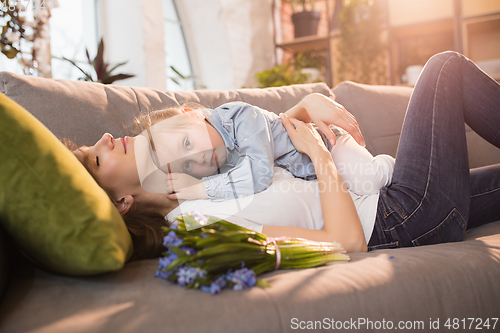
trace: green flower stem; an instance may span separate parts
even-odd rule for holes
[[[263,252],[263,247],[261,246],[251,244],[239,243],[223,243],[225,244],[220,244],[212,247],[206,248],[200,251],[195,255],[195,259],[201,259],[210,256],[234,252],[248,251],[255,252]]]
[[[184,220],[180,219],[176,228],[163,228],[164,233],[171,234],[166,242],[170,244],[179,244],[179,246],[168,245],[169,251],[164,253],[166,258],[173,253],[178,256],[166,267],[160,268],[161,272],[173,272],[164,278],[175,283],[178,278],[176,270],[182,267],[196,267],[205,271],[204,276],[198,278],[185,287],[192,288],[210,287],[218,278],[222,278],[232,270],[253,270],[256,276],[276,269],[277,263],[277,250],[280,254],[279,269],[299,269],[315,267],[328,264],[349,261],[349,257],[345,254],[341,246],[337,243],[316,242],[298,238],[289,238],[275,242],[262,234],[246,229],[225,221],[217,221],[213,218],[208,218],[212,223],[200,228],[187,231],[186,226],[199,225],[198,221],[191,216],[185,216]],[[263,288],[271,285],[266,282],[257,278],[255,283]],[[198,219],[203,219],[203,216],[196,215]],[[193,255],[191,247],[196,250]],[[173,238],[171,231],[176,234]],[[230,286],[233,282],[228,282]]]

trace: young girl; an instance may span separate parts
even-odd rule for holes
[[[223,105],[213,110],[207,109],[196,111],[185,109],[174,114],[171,110],[142,133],[149,141],[149,149],[155,165],[169,175],[171,179],[163,190],[158,187],[159,181],[145,181],[152,169],[138,166],[143,187],[147,190],[154,192],[166,191],[171,199],[209,199],[219,201],[241,198],[265,190],[271,184],[274,166],[282,167],[296,176],[308,180],[317,178],[310,157],[297,151],[290,140],[286,131],[277,115],[257,107],[241,102],[231,102]],[[387,185],[391,178],[394,159],[387,155],[372,156],[367,150],[356,144],[351,136],[336,129],[328,127],[318,119],[325,133],[322,137],[323,141],[333,157],[348,188],[354,193],[361,195],[377,193],[381,187]],[[311,94],[286,113],[307,122],[316,116],[321,116],[321,103],[339,107],[334,101],[321,94]],[[136,143],[136,153],[140,161],[146,157],[139,153],[139,139]],[[331,143],[335,141],[332,130],[338,135],[340,143],[336,146]]]
[[[200,112],[170,109],[153,113],[151,122],[147,124],[142,137],[135,138],[134,145],[137,166],[143,189],[155,193],[170,193],[166,196],[171,199],[210,199],[221,203],[210,206],[208,214],[227,219],[237,219],[243,209],[252,210],[254,198],[247,195],[262,192],[273,182],[274,166],[282,167],[296,177],[311,180],[316,178],[314,167],[308,155],[298,152],[292,144],[285,129],[275,114],[242,102],[226,103],[217,109]],[[374,223],[379,190],[390,183],[395,159],[388,155],[379,155],[374,158],[365,148],[357,144],[350,135],[335,128],[327,128],[330,135],[332,130],[339,136],[334,147],[324,134],[321,140],[330,153],[354,203],[364,229],[370,232]],[[197,201],[181,205],[175,212],[180,215],[207,205]],[[325,101],[331,107],[337,107],[336,103],[323,95],[312,94],[298,104],[303,105],[315,100]],[[150,165],[147,152],[151,153],[156,164],[168,175],[168,179]],[[272,161],[273,152],[278,158]],[[311,108],[303,109],[306,114]],[[319,115],[320,110],[312,109]],[[247,225],[251,230],[256,227]]]
[[[500,220],[500,165],[495,165],[469,170],[464,121],[476,132],[495,146],[500,147],[500,86],[463,55],[453,52],[445,52],[432,57],[426,65],[414,89],[405,117],[391,183],[381,189],[379,198],[375,205],[376,215],[371,230],[364,230],[351,197],[347,192],[329,151],[310,125],[285,117],[282,121],[296,149],[308,155],[314,164],[318,186],[312,189],[320,199],[304,201],[299,196],[291,216],[287,214],[291,204],[279,194],[284,188],[275,183],[268,189],[254,196],[258,197],[267,194],[264,200],[255,201],[263,212],[256,220],[251,211],[239,217],[250,224],[260,225],[261,231],[268,236],[300,237],[322,241],[338,241],[348,252],[372,250],[382,248],[415,246],[457,241],[462,240],[465,229]],[[106,134],[95,146],[82,148],[77,155],[83,162],[87,156],[88,168],[102,187],[107,190],[126,220],[135,210],[141,217],[146,212],[152,212],[158,216],[167,216],[178,204],[161,194],[147,192],[141,187],[137,171],[131,137],[121,144]],[[138,254],[135,258],[153,256],[161,251],[162,235],[158,223],[130,219],[135,222],[134,239],[144,241],[140,244],[135,243]],[[326,124],[342,125],[336,120],[349,118],[343,109],[326,105],[322,111],[334,120]],[[300,220],[306,215],[312,215],[312,219],[322,219],[322,223],[316,223],[311,228]],[[108,177],[114,166],[121,173],[119,182]],[[293,178],[287,183],[292,185],[286,195],[299,195],[292,183],[301,179]],[[347,129],[356,124],[351,122],[341,127]],[[125,155],[123,143],[130,148]],[[101,166],[95,166],[97,156]],[[169,219],[176,218],[175,214],[170,214]]]

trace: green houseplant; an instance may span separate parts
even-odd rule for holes
[[[321,13],[315,10],[315,0],[285,0],[285,2],[290,4],[293,13],[291,17],[294,25],[294,34],[295,38],[313,35],[317,35],[318,26],[321,15]]]
[[[321,73],[325,70],[325,58],[322,53],[312,50],[307,50],[309,51],[296,53],[291,60],[273,68],[257,73],[256,77],[260,87],[274,87],[281,86],[314,82],[324,82],[324,78],[320,75],[317,79],[313,78],[310,74],[306,73],[305,69],[317,69]]]
[[[104,57],[104,43],[101,37],[96,56],[92,60],[87,49],[86,50],[87,61],[92,68],[95,74],[88,72],[84,70],[73,61],[67,58],[63,57],[63,59],[69,62],[85,75],[78,80],[97,82],[105,84],[111,84],[116,81],[134,77],[136,75],[130,74],[113,74],[114,70],[121,66],[125,65],[128,62],[123,62],[118,64],[111,68],[109,63],[105,62]]]
[[[315,7],[315,0],[285,0],[285,2],[290,3],[292,10],[294,13],[299,11],[300,7],[300,11],[314,11]]]

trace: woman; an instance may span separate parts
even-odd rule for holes
[[[318,136],[310,126],[283,116],[282,121],[295,147],[311,157],[318,177],[318,188],[324,225],[323,230],[313,230],[291,226],[278,226],[266,225],[266,221],[250,221],[264,224],[262,232],[269,236],[290,236],[326,241],[338,241],[349,252],[381,248],[414,246],[462,240],[466,227],[472,227],[500,219],[500,210],[497,203],[500,198],[500,169],[498,165],[469,170],[465,134],[464,121],[476,132],[495,146],[500,147],[500,86],[465,57],[455,52],[445,52],[432,57],[426,65],[414,89],[404,122],[391,184],[381,188],[373,230],[367,240],[352,199],[347,191],[331,157]],[[98,169],[97,165],[86,164],[98,182],[111,196],[124,217],[135,211],[154,211],[160,216],[169,213],[176,205],[161,195],[155,195],[141,190],[137,175],[132,162],[130,169],[121,169],[125,173],[115,179],[107,170]],[[357,124],[345,109],[329,107],[330,123],[344,128],[352,134],[356,132]],[[80,154],[94,158],[98,152],[99,158],[104,159],[102,148],[105,143],[99,143]],[[274,205],[275,209],[267,209],[265,216],[270,221],[279,219],[283,211]]]

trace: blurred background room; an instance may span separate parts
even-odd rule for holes
[[[452,49],[464,53],[495,79],[500,80],[500,0],[203,0],[0,0],[1,9],[0,70],[61,79],[81,79],[134,86],[150,87],[160,90],[220,89],[227,90],[249,87],[263,87],[322,81],[332,87],[345,80],[371,84],[398,85],[413,85],[427,59],[435,53]]]

